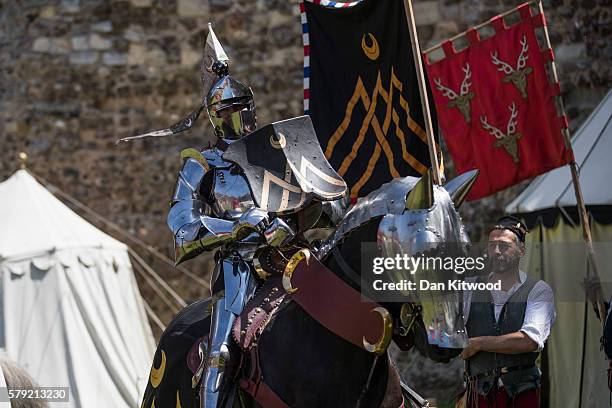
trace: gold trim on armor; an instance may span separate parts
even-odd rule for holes
[[[212,310],[215,304],[221,299],[225,297],[225,293],[224,290],[222,290],[212,295],[211,300],[204,313],[204,319],[212,314]]]
[[[263,269],[259,260],[257,257],[254,257],[252,262],[256,273],[263,280],[267,280],[268,278],[271,274],[267,272]]]
[[[393,332],[393,323],[392,318],[388,310],[380,306],[375,308],[371,312],[379,313],[382,318],[384,326],[383,328],[383,332],[380,338],[376,343],[372,344],[367,341],[364,335],[363,340],[363,344],[365,349],[370,352],[379,355],[383,354],[387,349],[391,340]]]
[[[293,274],[299,263],[303,260],[305,260],[307,265],[308,265],[310,257],[310,251],[307,249],[302,249],[292,255],[286,266],[283,274],[282,281],[283,287],[288,294],[295,293],[299,288],[292,288],[291,279]]]
[[[282,133],[278,132],[278,134],[279,140],[276,140],[272,134],[270,137],[270,143],[273,148],[278,149],[283,149],[286,145],[286,139],[284,135]]]
[[[206,171],[209,171],[210,167],[206,159],[202,154],[202,153],[197,150],[193,148],[187,148],[181,151],[181,158],[185,159],[190,158],[194,159],[198,162],[204,167]]]
[[[214,355],[210,357],[209,362],[209,367],[212,368],[224,368],[225,366],[225,358],[221,355]]]

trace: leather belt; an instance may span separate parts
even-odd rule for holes
[[[479,373],[475,375],[471,375],[467,374],[467,379],[480,379],[488,377],[499,377],[510,372],[517,371],[526,370],[535,367],[535,364],[531,364],[527,365],[521,365],[506,367],[499,367],[492,370],[487,371],[483,373]]]
[[[285,269],[283,280],[283,286],[293,300],[301,306],[304,311],[333,333],[356,346],[378,354],[384,353],[389,345],[393,332],[393,324],[392,317],[388,311],[379,304],[367,298],[346,283],[324,265],[313,255],[311,256],[308,250],[304,249],[293,255]]]

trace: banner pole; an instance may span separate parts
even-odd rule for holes
[[[433,128],[424,74],[420,49],[414,17],[411,0],[404,0],[405,10],[409,31],[417,77],[422,106],[428,144],[429,155],[432,167],[433,182],[439,186],[441,183],[440,169],[436,150],[436,146],[433,132]]]
[[[589,275],[589,271],[592,271],[595,278],[600,279],[598,271],[592,239],[589,219],[579,179],[579,170],[574,157],[569,128],[563,128],[562,131],[566,146],[571,153],[571,160],[569,164],[575,194],[582,232],[584,242],[586,247],[588,265],[587,274],[587,278]],[[605,320],[605,315],[604,294],[600,283],[596,289],[595,299],[592,299],[599,313],[601,323],[603,324]],[[551,70],[552,78],[555,83],[559,82],[555,61],[551,60]],[[543,26],[547,49],[552,49],[548,31],[546,23]],[[564,104],[561,96],[559,95],[558,101],[561,112],[566,115]],[[542,2],[538,1],[539,12],[544,16],[544,11]]]

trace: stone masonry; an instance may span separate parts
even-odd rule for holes
[[[116,139],[171,125],[199,105],[202,97],[198,69],[209,20],[230,57],[232,74],[254,88],[260,124],[302,114],[302,44],[299,10],[296,0],[137,0],[0,0],[0,180],[4,180],[18,168],[18,151],[29,153],[28,168],[161,252],[172,256],[171,236],[164,222],[183,148],[205,146],[211,139],[211,129],[204,114],[192,131],[167,139],[149,139],[116,146]],[[612,58],[612,9],[606,0],[544,0],[571,126],[575,130],[612,85],[610,62]],[[508,0],[415,0],[415,10],[422,49],[519,4]],[[511,190],[467,206],[463,213],[476,238],[517,190]],[[205,290],[185,279],[180,273],[158,262],[153,265],[188,302],[205,294]],[[143,282],[139,280],[144,297],[167,323],[173,314]],[[211,264],[204,261],[187,266],[194,272],[208,279]],[[452,164],[447,154],[445,161],[452,177]],[[135,249],[152,261],[137,245]]]

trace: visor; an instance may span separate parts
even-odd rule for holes
[[[209,113],[211,122],[214,128],[215,134],[219,137],[224,139],[235,140],[255,130],[256,126],[256,117],[254,105],[252,100],[246,100],[242,99],[228,103],[219,103],[212,106]]]

